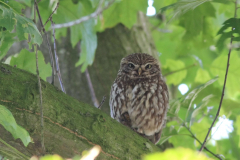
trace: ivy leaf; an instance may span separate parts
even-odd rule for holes
[[[11,112],[5,107],[1,105],[0,106],[0,123],[6,130],[10,132],[15,139],[20,138],[22,141],[25,147],[31,142],[32,142],[31,137],[30,137],[28,132],[23,128],[17,124]]]
[[[185,77],[186,77],[187,73],[187,71],[186,70],[182,70],[181,69],[185,68],[185,64],[180,60],[167,59],[166,62],[166,64],[162,67],[169,72],[174,72],[176,71],[178,72],[168,75],[168,73],[164,73],[162,74],[167,76],[167,84],[172,84],[176,85],[180,84]],[[181,70],[181,71],[177,71],[179,70]]]
[[[221,35],[219,39],[218,40],[216,45],[219,50],[222,51],[223,47],[224,49],[224,44],[225,40],[231,38],[233,35],[233,41],[240,41],[240,35],[239,37],[240,29],[240,19],[238,18],[231,18],[227,20],[223,23],[223,27],[218,31],[217,35]],[[230,28],[234,28],[230,30],[231,31],[227,30]]]
[[[36,44],[40,45],[42,42],[42,38],[36,26],[33,22],[33,21],[20,15],[20,14],[13,12],[15,11],[11,8],[6,8],[5,6],[1,5],[0,6],[0,10],[2,10],[2,12],[0,15],[0,26],[4,27],[10,32],[13,30],[15,25],[16,25],[16,33],[20,41],[23,40],[27,40],[30,42],[30,46],[32,44]],[[30,36],[30,40],[29,38]]]
[[[36,59],[35,54],[34,52],[30,52],[26,49],[22,49],[20,53],[15,56],[17,57],[13,56],[11,57],[10,64],[11,66],[15,66],[18,68],[25,70],[34,74],[36,74]],[[46,80],[47,77],[51,76],[51,68],[50,64],[45,64],[44,58],[41,52],[39,50],[38,53],[38,58],[39,74],[42,79]]]
[[[103,12],[103,28],[110,28],[115,26],[116,24],[121,23],[127,27],[130,28],[136,23],[137,19],[137,15],[138,11],[142,11],[142,12],[146,13],[148,5],[147,1],[145,0],[137,0],[139,1],[133,0],[121,0],[120,2],[116,2],[106,10],[104,11]]]

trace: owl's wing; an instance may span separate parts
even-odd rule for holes
[[[118,105],[120,104],[117,102],[119,98],[119,88],[117,84],[117,83],[114,82],[114,83],[111,88],[110,97],[109,103],[110,107],[110,113],[111,117],[119,121],[118,118],[120,116],[119,109],[122,107]]]

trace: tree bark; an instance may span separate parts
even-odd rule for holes
[[[136,24],[130,29],[121,24],[97,34],[98,38],[98,45],[93,65],[88,68],[88,69],[92,82],[95,93],[99,102],[101,102],[103,95],[107,97],[105,102],[102,107],[102,109],[105,113],[109,114],[109,95],[111,86],[117,75],[120,66],[120,62],[122,58],[129,54],[136,53],[147,53],[157,58],[157,51],[154,44],[151,34],[148,20],[145,14],[140,11],[138,15],[138,20]],[[81,73],[81,66],[75,68],[75,64],[79,58],[79,54],[80,50],[78,46],[73,49],[71,47],[70,38],[68,33],[68,37],[62,39],[61,43],[57,44],[58,48],[61,70],[63,79],[67,94],[81,101],[91,104],[93,104],[86,79],[85,74]],[[50,56],[46,55],[45,57],[47,58]]]
[[[42,87],[43,102],[44,122],[44,130],[45,146],[47,154],[58,154],[64,157],[72,157],[77,154],[81,155],[83,150],[87,150],[96,145],[100,145],[102,149],[101,153],[97,159],[130,159],[135,160],[141,158],[141,155],[155,151],[159,151],[160,149],[148,140],[140,136],[129,128],[119,123],[102,111],[85,103],[83,103],[67,95],[52,85],[42,80],[41,79]],[[39,97],[37,77],[30,73],[4,64],[0,64],[0,94],[1,92],[0,104],[8,108],[12,113],[17,123],[27,130],[35,143],[30,143],[26,149],[20,140],[14,140],[11,134],[8,132],[0,125],[0,134],[2,139],[22,153],[28,156],[36,155],[40,156],[42,152],[40,136],[41,131],[40,120]],[[13,150],[9,148],[0,142],[0,155],[4,156],[7,154],[9,159],[26,159],[16,155]],[[12,154],[12,158],[8,156]]]

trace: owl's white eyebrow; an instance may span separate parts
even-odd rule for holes
[[[147,63],[146,65],[145,63],[145,66],[150,65],[148,64],[153,65],[151,63]]]

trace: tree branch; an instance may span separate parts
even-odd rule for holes
[[[102,149],[98,159],[110,160],[117,159],[139,159],[139,155],[143,154],[147,154],[153,151],[160,151],[161,149],[129,128],[114,120],[110,116],[99,109],[77,100],[65,94],[51,84],[41,80],[44,106],[48,107],[44,112],[44,127],[45,131],[44,136],[45,140],[46,154],[58,154],[63,157],[70,157],[77,154],[81,155],[81,152],[98,144]],[[0,105],[3,105],[10,110],[19,124],[28,131],[34,142],[25,147],[19,140],[14,140],[13,136],[1,126],[0,131],[1,138],[22,153],[29,157],[33,155],[39,155],[41,148],[40,132],[41,128],[39,124],[40,120],[39,97],[38,89],[36,86],[38,82],[36,75],[27,72],[17,68],[12,67],[8,65],[0,63],[0,75],[1,85],[0,90],[1,96],[0,101]],[[13,156],[17,158],[8,157],[9,159],[22,160],[24,158]],[[11,93],[5,91],[10,88],[14,88]],[[4,147],[0,141],[0,148],[5,148]],[[7,152],[12,154],[12,149]]]
[[[207,139],[211,131],[213,126],[214,126],[215,122],[219,115],[223,99],[225,90],[226,83],[227,79],[228,71],[230,63],[230,59],[231,51],[233,49],[229,48],[227,63],[226,71],[225,76],[224,83],[222,91],[222,94],[219,105],[218,110],[214,119],[210,127],[203,143],[199,151],[201,152],[203,149],[207,141]],[[238,17],[237,16],[237,8],[238,0],[236,0],[235,3],[235,9],[234,18]],[[231,46],[232,45],[233,39],[233,34],[230,41]],[[233,27],[232,30],[234,29]]]
[[[60,24],[56,24],[53,28],[52,26],[52,30],[54,28],[61,28],[68,27],[79,24],[92,18],[96,17],[100,14],[105,10],[111,6],[115,1],[115,0],[110,1],[103,9],[102,7],[102,3],[103,5],[104,0],[100,0],[99,5],[95,12],[94,12],[91,14],[87,16],[81,17],[81,18],[74,21],[73,21],[66,23]]]
[[[58,1],[57,5],[50,16],[49,17],[43,26],[44,28],[45,26],[49,21],[52,17],[52,16],[55,12],[59,6],[59,2]]]
[[[66,93],[63,83],[61,76],[61,74],[59,64],[57,53],[56,41],[55,34],[55,29],[53,29],[53,34],[52,34],[54,42],[54,51],[55,57],[56,71],[59,81],[61,88],[64,93]],[[52,20],[52,16],[51,18],[50,16],[51,26],[54,26],[54,22]]]
[[[99,106],[99,103],[96,97],[94,89],[92,83],[88,70],[89,69],[86,69],[85,74],[89,88],[91,94],[91,98],[93,103],[96,108],[100,107]]]
[[[188,128],[184,123],[183,125],[189,132],[194,139],[198,141],[198,143],[202,145],[201,141],[196,137],[190,129],[191,128]],[[217,158],[221,160],[223,159],[219,156],[220,155],[215,154],[208,149],[209,148],[204,147],[204,149]]]

